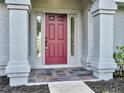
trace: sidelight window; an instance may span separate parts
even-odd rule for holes
[[[75,52],[75,44],[74,46],[75,40],[75,34],[74,36],[75,32],[75,18],[73,17],[71,17],[71,56],[74,56]]]
[[[42,23],[41,25],[42,17],[43,16],[38,16],[36,17],[37,23],[37,35],[36,33],[37,37],[36,35],[37,44],[36,42],[37,48],[37,57],[41,57],[42,51],[42,44],[41,40],[42,36],[41,29],[42,31],[42,25],[41,27]]]

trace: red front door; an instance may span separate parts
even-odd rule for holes
[[[45,48],[46,46],[45,53],[45,63],[48,64],[67,64],[67,15],[65,14],[55,14],[47,13],[45,17],[46,22],[45,27],[46,28],[45,35]]]

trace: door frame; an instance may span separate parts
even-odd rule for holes
[[[70,17],[75,16],[76,18],[76,25],[77,23],[76,28],[77,31],[75,33],[75,37],[76,39],[75,39],[77,43],[78,38],[77,37],[79,36],[77,36],[78,34],[81,30],[81,25],[78,24],[80,24],[81,16],[81,10],[73,10],[59,9],[53,9],[39,8],[34,8],[35,14],[37,15],[41,15],[43,18],[43,27],[42,25],[43,29],[43,46],[44,44],[43,49],[42,64],[41,62],[42,66],[40,67],[50,67],[48,66],[53,67],[57,67],[55,66],[60,67],[64,67],[68,66],[66,67],[71,66],[69,67],[77,66],[81,66],[81,64],[78,52],[79,51],[81,50],[78,50],[78,44],[76,43],[75,46],[75,63],[71,62],[70,57],[70,31],[71,33],[70,26]],[[67,64],[51,65],[46,65],[45,62],[45,15],[46,13],[50,13],[63,14],[67,14]],[[38,61],[42,60],[41,59],[40,57]]]

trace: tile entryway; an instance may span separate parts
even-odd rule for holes
[[[46,69],[32,69],[30,74],[29,77],[29,83],[37,83],[42,82],[40,83],[45,82],[52,82],[65,81],[69,81],[84,80],[90,80],[97,79],[92,75],[92,71],[89,71],[81,67],[77,67],[75,68],[62,68]]]

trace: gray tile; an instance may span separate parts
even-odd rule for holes
[[[65,77],[69,75],[66,74],[56,74],[57,77]]]
[[[48,75],[47,78],[48,83],[49,82],[53,82],[58,81],[58,78],[57,77],[52,75]]]
[[[36,81],[36,79],[29,79],[28,82],[31,83],[35,83]]]
[[[52,70],[47,69],[46,71],[46,75],[52,75]]]
[[[78,71],[74,74],[81,75],[79,74],[84,75],[91,75],[93,73],[90,71]]]
[[[42,70],[38,73],[36,73],[42,75],[46,75],[46,70]]]
[[[58,80],[61,81],[70,81],[71,80],[70,77],[59,77]]]
[[[32,69],[29,76],[29,82],[34,82],[32,83],[37,82],[45,82],[49,81],[47,82],[63,81],[67,81],[80,80],[89,79],[93,79],[93,77],[92,73],[91,73],[83,68],[81,67],[78,67],[74,68],[61,68],[47,69]]]

